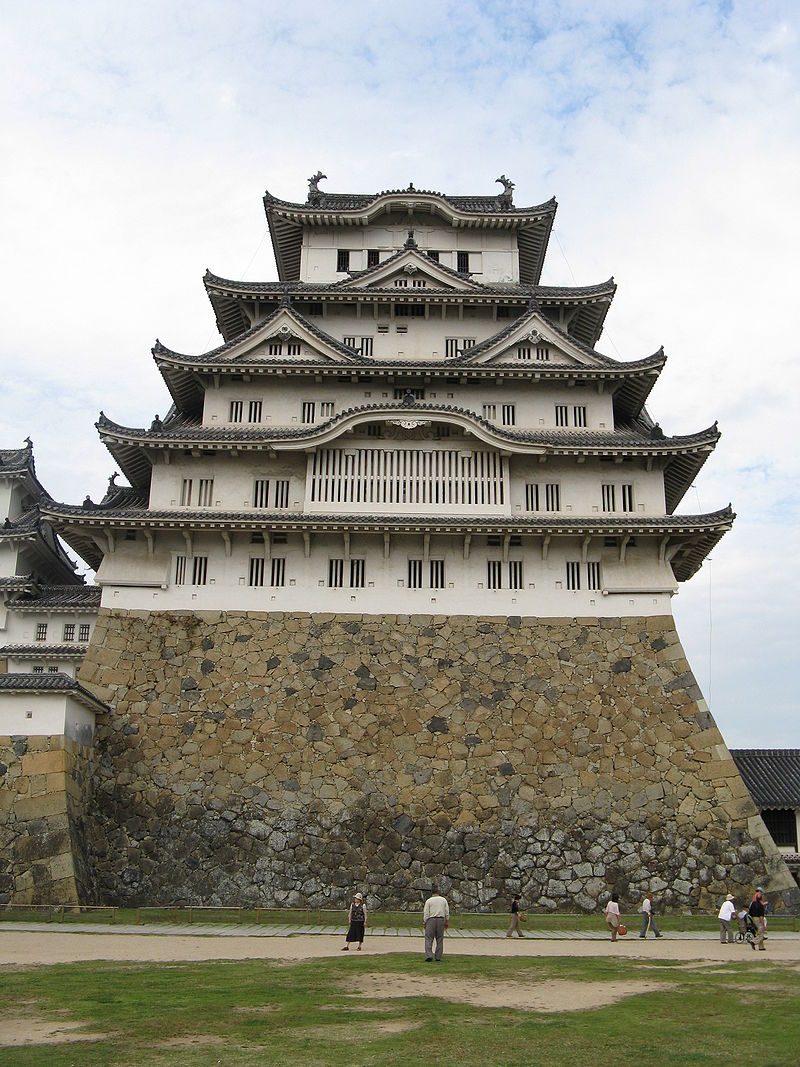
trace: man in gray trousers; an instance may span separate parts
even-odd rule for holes
[[[426,901],[424,906],[423,921],[425,940],[425,956],[426,962],[436,961],[440,962],[442,957],[444,933],[449,924],[449,905],[444,896],[440,895],[438,888],[434,885],[430,896]],[[436,944],[435,955],[432,951],[434,940]]]

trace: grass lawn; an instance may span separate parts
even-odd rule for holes
[[[528,1067],[629,1067],[702,1065],[796,1067],[800,1045],[800,968],[795,965],[744,961],[717,966],[695,967],[680,963],[606,960],[446,957],[441,965],[426,966],[419,955],[347,956],[288,965],[271,961],[156,965],[93,963],[8,970],[0,978],[0,1064],[90,1067],[97,1065],[193,1065],[423,1065],[518,1065]],[[562,982],[580,983],[572,1003],[580,1003],[583,990],[601,992],[613,982],[658,985],[658,990],[636,993],[594,1010],[536,1012],[447,1001],[436,995],[436,982],[461,990],[494,987],[503,1005],[522,984],[541,983],[539,990],[553,990]],[[3,1048],[12,1019],[79,1020],[89,1031],[109,1035],[100,1041]],[[363,982],[407,982],[412,979],[430,985],[432,991],[398,999],[355,992]]]

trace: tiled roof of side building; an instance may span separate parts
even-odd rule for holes
[[[28,438],[28,442],[24,448],[12,449],[0,449],[0,474],[20,474],[28,472],[35,476],[35,465],[32,444]]]
[[[0,647],[0,655],[18,657],[22,656],[39,659],[70,659],[79,660],[84,657],[89,646],[84,643],[57,643],[49,644],[43,643],[10,644]]]
[[[9,606],[16,610],[23,610],[37,611],[59,609],[73,609],[89,611],[99,610],[102,590],[99,586],[87,585],[63,586],[54,586],[41,585],[32,593],[17,596],[11,601]]]
[[[0,692],[58,692],[69,693],[85,705],[95,710],[110,710],[109,706],[102,702],[76,680],[61,672],[33,673],[12,673],[0,674]]]
[[[764,809],[800,808],[800,749],[731,749],[731,755],[757,807]]]

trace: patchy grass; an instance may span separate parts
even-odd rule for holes
[[[425,965],[418,953],[366,958],[352,957],[318,960],[292,965],[263,962],[142,965],[99,963],[12,969],[0,977],[0,1063],[54,1067],[109,1065],[163,1067],[234,1065],[399,1065],[569,1067],[578,1064],[620,1067],[708,1065],[795,1067],[800,1046],[800,974],[797,969],[761,960],[699,970],[674,962],[603,960],[446,957],[440,965]],[[40,1027],[41,1044],[3,1048],[3,1040],[26,1017]],[[51,1043],[42,1024],[49,1019],[70,1032],[68,1043]],[[569,991],[568,998],[555,998],[550,986]],[[92,1039],[82,1041],[76,1023]]]

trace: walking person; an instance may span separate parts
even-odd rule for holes
[[[655,921],[652,909],[652,900],[650,894],[646,894],[642,904],[642,927],[639,935],[641,939],[645,939],[649,929],[652,929],[657,939],[662,936]]]
[[[620,913],[618,899],[618,893],[611,893],[611,897],[605,908],[605,916],[607,924],[611,931],[611,941],[616,943],[620,919]]]
[[[362,894],[357,891],[348,911],[348,930],[346,936],[346,943],[342,950],[347,952],[351,943],[355,943],[357,951],[361,951],[367,922],[367,911]]]
[[[521,898],[518,894],[512,898],[510,924],[506,935],[507,939],[511,937],[515,931],[519,937],[524,937],[520,926],[520,922],[526,922],[526,916],[520,912],[520,902]]]
[[[753,945],[754,950],[765,951],[764,941],[765,937],[765,905],[763,899],[763,890],[759,887],[756,891],[749,908],[749,913],[757,928],[757,935],[755,943]]]
[[[423,922],[425,942],[425,962],[435,961],[440,962],[442,957],[444,933],[449,925],[449,905],[444,896],[439,893],[438,887],[434,886],[431,891],[431,895],[425,902],[423,914]],[[433,947],[435,941],[435,954]]]
[[[722,904],[718,915],[720,930],[720,943],[726,943],[731,944],[735,941],[731,923],[735,912],[734,898],[732,894],[728,894]]]

